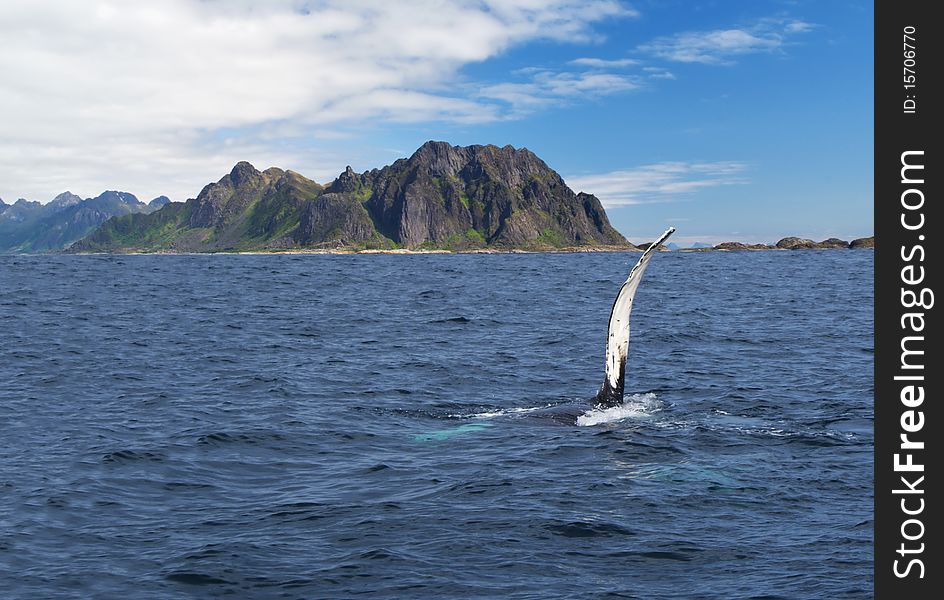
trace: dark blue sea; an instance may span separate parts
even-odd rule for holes
[[[402,255],[1,256],[0,269],[0,598],[410,598],[860,599],[872,596],[873,252],[837,251],[663,253],[654,258],[635,300],[625,406],[606,412],[588,410],[603,376],[605,331],[612,300],[638,254]],[[577,411],[580,425],[546,417],[563,406]]]

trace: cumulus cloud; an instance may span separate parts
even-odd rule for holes
[[[655,39],[638,47],[641,52],[663,59],[682,63],[732,64],[734,57],[757,53],[768,53],[778,51],[786,44],[788,36],[809,31],[815,26],[801,21],[770,18],[762,20],[749,27],[685,32]]]
[[[706,188],[747,183],[743,175],[747,165],[738,161],[697,163],[679,162],[664,162],[600,174],[566,177],[567,183],[572,189],[594,194],[599,197],[604,207],[609,208],[634,204],[668,202],[689,197],[696,192]]]
[[[404,0],[396,2],[357,0],[170,0],[154,3],[123,0],[35,0],[0,3],[0,30],[5,50],[0,55],[0,193],[8,199],[20,195],[46,200],[61,189],[86,185],[85,194],[97,193],[103,185],[127,185],[143,196],[167,193],[180,200],[197,192],[209,174],[242,158],[313,172],[306,161],[326,158],[293,144],[303,138],[370,121],[419,122],[424,121],[485,122],[507,117],[507,107],[494,95],[476,93],[467,81],[458,86],[460,68],[495,56],[513,46],[537,40],[564,42],[591,41],[596,21],[634,14],[616,0]],[[569,84],[590,91],[620,84],[601,77],[537,76],[532,84],[556,91]]]

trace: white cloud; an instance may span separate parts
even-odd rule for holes
[[[647,73],[649,78],[654,79],[675,80],[676,76],[671,72],[665,69],[658,67],[646,67],[642,69]]]
[[[632,59],[612,59],[588,58],[580,58],[569,61],[569,64],[586,67],[593,68],[612,69],[638,65],[639,61]]]
[[[640,50],[664,59],[680,62],[723,63],[731,56],[758,52],[768,52],[780,47],[782,41],[776,37],[761,37],[739,29],[729,29],[704,32],[690,32],[666,38],[660,38],[640,46]]]
[[[750,54],[775,52],[781,50],[786,43],[788,36],[809,31],[815,26],[801,21],[772,18],[764,19],[749,27],[685,32],[655,39],[638,47],[640,51],[662,59],[684,63],[731,64],[734,57]]]
[[[396,2],[361,0],[166,0],[156,3],[121,0],[33,0],[0,3],[0,115],[0,195],[10,200],[20,195],[45,201],[67,186],[87,196],[121,184],[143,197],[165,193],[179,200],[195,194],[210,175],[242,158],[296,168],[300,162],[325,158],[291,144],[318,132],[334,132],[375,120],[403,122],[435,121],[484,122],[506,117],[507,106],[459,81],[459,70],[467,64],[484,61],[512,47],[539,39],[565,43],[593,39],[592,25],[600,20],[635,14],[615,0],[404,0]],[[536,84],[563,96],[560,86],[569,84],[591,91],[621,85],[601,77],[542,77]],[[291,138],[282,142],[276,133],[288,130]]]
[[[810,31],[816,27],[816,25],[809,23],[801,21],[791,21],[785,25],[784,30],[788,33],[804,33]]]
[[[747,166],[742,162],[722,162],[691,163],[683,162],[664,162],[601,174],[566,177],[567,184],[576,191],[582,191],[596,195],[606,208],[635,204],[667,202],[689,197],[694,193],[705,188],[748,183],[742,175]]]
[[[530,80],[519,83],[500,83],[483,87],[478,93],[482,98],[501,101],[511,106],[509,116],[516,117],[527,114],[535,109],[566,104],[575,100],[602,96],[631,90],[641,87],[637,77],[596,71],[576,72],[556,72],[548,70],[529,69]]]

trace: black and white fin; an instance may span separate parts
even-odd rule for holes
[[[595,399],[595,405],[602,407],[618,406],[623,400],[626,364],[627,360],[630,334],[630,318],[634,297],[649,261],[675,229],[671,227],[660,236],[660,238],[649,246],[631,270],[627,279],[621,287],[614,303],[609,320],[606,348],[606,361],[605,380]]]

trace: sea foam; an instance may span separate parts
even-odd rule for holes
[[[577,426],[590,426],[617,421],[630,418],[648,417],[662,408],[662,404],[653,392],[643,394],[634,394],[626,398],[621,405],[603,409],[592,409],[577,417]]]

